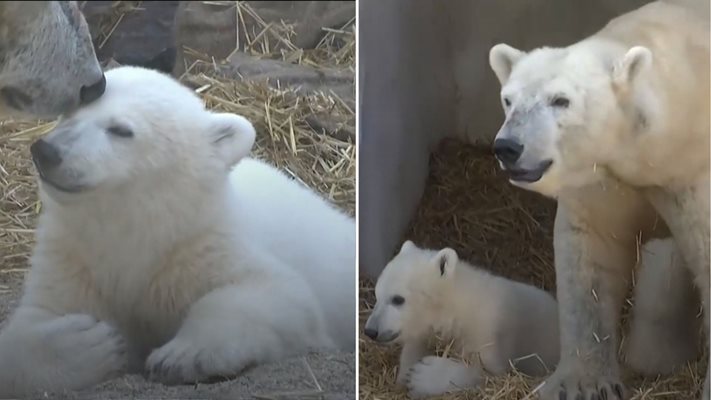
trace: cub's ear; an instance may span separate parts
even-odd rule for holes
[[[613,69],[613,82],[618,85],[631,85],[637,78],[651,67],[653,59],[653,54],[648,48],[640,46],[636,46],[629,49],[625,55],[621,59],[617,61]]]
[[[400,251],[400,253],[402,253],[410,251],[416,248],[416,245],[410,240],[406,240],[402,245]]]
[[[490,49],[489,56],[489,60],[490,66],[496,75],[501,85],[505,84],[509,77],[514,66],[526,53],[503,43],[494,46]]]
[[[438,269],[440,276],[451,277],[455,270],[459,260],[456,251],[450,248],[444,248],[435,255],[433,259],[433,263]]]
[[[256,132],[252,124],[245,118],[238,115],[227,113],[213,113],[210,117],[208,128],[208,133],[213,145],[217,150],[217,154],[226,164],[231,166],[236,164],[243,158],[249,154],[255,141]]]

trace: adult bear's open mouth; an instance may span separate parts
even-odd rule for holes
[[[515,168],[506,170],[509,175],[510,180],[517,182],[521,182],[532,183],[538,181],[545,174],[552,164],[554,160],[545,160],[539,164],[537,168],[531,169],[523,169]]]

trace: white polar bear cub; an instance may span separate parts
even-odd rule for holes
[[[550,294],[534,287],[493,275],[461,260],[453,249],[448,248],[438,251],[419,248],[409,240],[402,245],[399,254],[390,261],[378,279],[375,290],[377,303],[366,324],[364,334],[374,340],[384,343],[398,341],[403,344],[398,375],[398,383],[407,385],[412,397],[430,396],[477,386],[482,381],[484,371],[497,375],[505,373],[512,363],[521,372],[534,376],[541,376],[556,366],[559,356],[557,303]],[[441,357],[428,356],[427,343],[436,333],[455,340],[465,358],[475,362],[471,366]]]
[[[122,67],[107,72],[106,94],[98,101],[61,121],[52,133],[32,145],[31,152],[41,178],[40,193],[44,208],[37,228],[37,242],[23,298],[0,335],[0,397],[23,395],[38,390],[82,389],[124,372],[136,361],[144,365],[152,378],[167,383],[186,383],[236,375],[246,367],[321,348],[355,349],[355,221],[339,212],[315,194],[264,163],[246,159],[256,136],[251,123],[237,115],[209,112],[196,95],[165,74],[134,67]]]

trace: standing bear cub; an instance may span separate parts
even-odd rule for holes
[[[103,381],[140,365],[153,379],[168,383],[190,383],[218,377],[231,377],[250,366],[317,349],[355,350],[355,222],[304,187],[262,162],[246,159],[255,140],[255,130],[247,120],[236,115],[208,111],[196,95],[173,79],[157,72],[134,67],[123,67],[106,72],[107,88],[104,97],[61,121],[52,133],[32,145],[31,152],[40,176],[40,194],[43,206],[37,229],[37,242],[23,298],[0,334],[0,397],[24,395],[34,391],[80,389]]]
[[[633,332],[643,346],[630,347],[629,361],[649,372],[667,372],[697,354],[693,312],[702,304],[708,343],[710,274],[709,263],[709,152],[710,136],[708,0],[682,0],[651,3],[617,18],[586,39],[563,48],[540,48],[525,52],[501,43],[490,50],[490,64],[501,84],[501,101],[507,117],[495,139],[494,150],[502,168],[509,172],[512,184],[558,199],[554,233],[555,262],[560,319],[561,358],[557,368],[540,391],[541,400],[578,399],[601,399],[616,400],[626,398],[618,357],[620,319],[623,302],[632,282],[633,267],[638,264],[640,247],[654,239],[665,239],[680,261],[668,262],[667,269],[641,268],[642,286],[636,288],[638,301]],[[651,275],[667,272],[673,291],[666,290],[665,280]],[[701,399],[709,400],[708,371]],[[698,296],[687,295],[695,283]]]
[[[400,251],[388,264],[377,281],[375,292],[377,300],[375,307],[365,326],[365,335],[381,343],[398,341],[403,344],[398,375],[398,383],[407,385],[411,396],[421,397],[476,387],[483,381],[485,371],[494,375],[504,374],[513,365],[520,371],[531,376],[544,375],[558,363],[558,322],[557,303],[551,295],[541,289],[494,275],[460,260],[455,250],[447,248],[438,251],[420,248],[408,240],[402,246]],[[436,334],[454,340],[458,349],[472,365],[467,365],[450,359],[428,355],[428,341]]]

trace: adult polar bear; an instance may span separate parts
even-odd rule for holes
[[[75,1],[2,1],[0,5],[0,116],[53,118],[61,114],[71,112],[82,104],[87,104],[101,96],[105,83],[103,73],[95,54],[88,27]]]
[[[193,382],[220,376],[230,376],[255,363],[266,362],[321,347],[355,350],[355,224],[312,192],[264,163],[245,158],[253,144],[255,132],[251,124],[241,116],[207,111],[198,97],[173,79],[154,71],[122,66],[108,72],[105,96],[61,121],[52,133],[32,145],[32,156],[40,172],[43,207],[37,230],[37,242],[22,301],[0,334],[0,397],[23,395],[36,390],[80,389],[122,373],[126,365],[138,360],[155,379],[168,383]]]
[[[503,44],[492,47],[489,62],[502,85],[501,96],[506,118],[493,147],[502,167],[510,172],[511,183],[558,199],[558,210],[555,223],[554,242],[561,334],[561,361],[540,392],[542,400],[623,398],[625,391],[620,379],[617,355],[620,310],[638,254],[639,243],[654,237],[672,236],[702,295],[706,327],[709,322],[709,40],[708,5],[687,3],[706,10],[706,14],[678,4],[655,2],[615,19],[593,36],[565,48],[544,48],[525,53]],[[657,298],[655,302],[678,302],[677,298]],[[673,271],[674,279],[684,279],[684,272]],[[703,399],[709,399],[707,375]],[[651,325],[656,331],[668,328]]]

